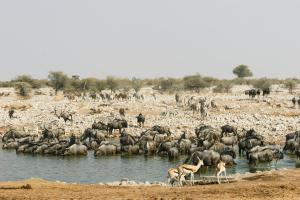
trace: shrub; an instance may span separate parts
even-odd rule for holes
[[[50,84],[53,88],[54,89],[56,94],[57,94],[58,90],[64,90],[67,86],[69,79],[67,75],[62,72],[50,72],[48,76],[49,80],[50,80]]]
[[[16,92],[19,96],[25,97],[29,97],[32,90],[32,88],[30,84],[26,82],[16,82],[14,87]]]
[[[193,90],[198,91],[203,88],[209,87],[210,86],[208,82],[207,82],[199,75],[195,75],[191,76],[187,76],[183,78],[183,81],[184,89],[189,90]]]
[[[293,94],[293,90],[295,89],[297,84],[297,80],[293,79],[286,79],[284,82],[285,87],[288,88],[290,94]]]
[[[14,82],[25,82],[29,84],[30,84],[33,89],[38,89],[45,85],[45,84],[44,80],[33,79],[30,75],[21,75],[19,76],[15,79],[11,81]]]
[[[229,93],[232,87],[232,85],[231,81],[222,81],[221,83],[221,80],[213,90],[214,93]]]
[[[132,87],[135,91],[136,92],[137,92],[141,89],[143,84],[142,80],[138,79],[134,77],[132,79]]]
[[[106,82],[107,88],[111,90],[111,91],[115,91],[118,87],[118,83],[114,77],[110,76],[109,76],[106,78]]]
[[[265,89],[266,89],[270,88],[272,84],[270,80],[266,78],[261,78],[263,79],[258,79],[253,81],[253,87],[264,90]]]

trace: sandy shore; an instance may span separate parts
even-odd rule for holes
[[[180,188],[176,187],[148,186],[115,186],[117,187],[98,185],[82,185],[51,182],[37,179],[33,179],[15,182],[0,182],[0,188],[7,187],[18,187],[29,183],[33,189],[0,189],[0,199],[84,199],[221,199],[225,200],[240,199],[262,199],[266,200],[270,199],[274,200],[279,199],[295,200],[300,198],[300,186],[299,182],[300,178],[300,169],[294,169],[292,170],[283,170],[256,174],[242,178],[240,181],[228,184],[187,187]]]

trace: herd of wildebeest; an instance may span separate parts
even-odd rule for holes
[[[94,151],[94,157],[103,157],[121,154],[134,155],[156,155],[165,156],[172,160],[176,160],[182,155],[186,156],[185,164],[196,164],[200,158],[203,162],[204,166],[215,167],[221,160],[228,166],[236,165],[235,160],[238,154],[247,158],[250,166],[255,166],[259,163],[264,162],[270,163],[275,160],[276,165],[278,160],[283,159],[285,153],[295,154],[299,159],[300,155],[300,130],[286,135],[285,147],[269,143],[264,137],[253,129],[248,130],[242,129],[238,129],[230,125],[226,125],[217,128],[202,123],[196,127],[194,134],[187,134],[184,130],[180,137],[176,137],[169,128],[157,125],[140,132],[139,136],[134,136],[127,132],[128,124],[125,118],[124,109],[119,110],[121,116],[108,123],[100,122],[95,122],[79,136],[65,134],[65,129],[57,127],[56,128],[44,126],[41,134],[37,135],[29,135],[24,132],[11,128],[2,137],[2,149],[15,149],[17,153],[37,154],[61,156],[83,156],[87,155],[88,151]],[[147,118],[141,113],[137,117],[137,123],[142,129]],[[72,115],[62,113],[58,115],[55,110],[55,114],[58,118],[62,118],[66,121],[72,121]],[[244,92],[252,98],[261,93],[254,89]],[[200,105],[199,109],[202,115],[206,100],[201,100],[197,103]],[[119,137],[112,137],[114,130],[118,130]],[[176,102],[180,101],[180,97],[176,93],[175,98]],[[264,95],[268,95],[271,90],[262,91]],[[14,111],[9,110],[9,116],[13,117]],[[192,108],[194,99],[190,99],[189,103]],[[296,97],[291,101],[296,105]],[[124,98],[121,94],[118,98]]]

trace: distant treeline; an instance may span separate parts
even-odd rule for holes
[[[251,85],[255,88],[265,89],[274,84],[283,84],[292,92],[300,81],[299,79],[272,79],[266,78],[254,79],[238,78],[227,80],[229,79],[217,79],[212,77],[202,76],[198,74],[184,77],[182,78],[167,78],[145,79],[132,78],[132,79],[114,77],[110,76],[105,79],[89,78],[80,79],[80,76],[69,76],[62,72],[49,72],[48,79],[35,79],[28,75],[21,75],[10,81],[0,82],[0,87],[15,87],[20,95],[24,96],[33,89],[38,89],[44,87],[51,87],[56,91],[83,92],[99,92],[106,89],[114,91],[120,89],[127,91],[133,89],[137,92],[143,87],[152,87],[157,90],[169,92],[173,92],[187,90],[200,92],[203,88],[214,87],[214,92],[219,93],[228,93],[234,85]]]

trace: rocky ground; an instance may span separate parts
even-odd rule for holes
[[[56,96],[50,96],[50,88],[45,88],[41,90],[45,95],[36,95],[29,99],[21,99],[15,95],[13,89],[9,88],[1,88],[0,92],[9,92],[12,94],[7,97],[0,97],[0,130],[2,134],[9,126],[18,127],[32,134],[38,133],[44,125],[54,124],[65,128],[67,133],[74,133],[78,135],[82,133],[84,129],[90,127],[94,120],[101,120],[105,122],[119,116],[118,112],[119,108],[126,108],[126,118],[129,122],[130,127],[127,132],[133,135],[138,135],[144,130],[155,125],[168,126],[177,136],[185,129],[192,137],[195,127],[201,123],[205,123],[217,127],[227,124],[237,126],[239,130],[253,128],[258,132],[266,136],[267,140],[277,143],[283,143],[285,134],[300,129],[300,108],[293,108],[291,100],[294,95],[290,95],[287,90],[279,86],[273,86],[272,93],[269,97],[252,100],[242,92],[250,87],[246,86],[235,86],[230,94],[215,94],[209,91],[204,91],[199,94],[185,93],[180,94],[182,97],[199,96],[206,97],[211,100],[215,100],[218,107],[214,109],[209,109],[207,119],[202,120],[199,113],[194,113],[182,104],[176,104],[174,94],[160,94],[154,91],[150,88],[143,88],[141,92],[145,95],[145,100],[110,101],[94,100],[89,98],[76,100],[71,102],[65,98],[60,94]],[[69,122],[65,125],[62,119],[59,120],[54,114],[55,107],[58,113],[62,110],[75,113],[73,125]],[[136,116],[140,113],[146,114],[146,126],[142,129],[138,128],[136,122]],[[16,108],[15,118],[11,120],[8,117],[8,110],[11,106]],[[155,100],[151,94],[156,93],[157,99]],[[166,117],[161,113],[167,113]],[[91,111],[101,111],[99,113]]]
[[[266,172],[242,176],[238,182],[227,184],[186,187],[178,188],[164,187],[156,185],[144,186],[125,186],[93,185],[88,185],[70,184],[49,182],[37,179],[33,179],[17,182],[4,182],[0,183],[0,199],[36,199],[40,200],[45,199],[126,199],[197,199],[217,200],[215,199],[229,200],[238,199],[236,200],[251,199],[276,200],[298,200],[300,196],[300,187],[299,183],[300,177],[299,169],[295,169],[293,170],[282,170],[270,172]],[[19,189],[24,185],[29,184],[32,189]]]
[[[15,95],[12,88],[0,88],[0,92],[11,92],[9,97],[0,97],[0,134],[4,133],[9,127],[17,127],[31,134],[38,134],[44,125],[49,126],[50,124],[66,128],[67,134],[74,133],[79,135],[95,121],[100,120],[106,122],[120,116],[118,112],[119,108],[125,108],[129,127],[127,132],[133,135],[138,135],[144,130],[155,125],[168,126],[177,137],[184,129],[193,137],[195,127],[201,123],[219,127],[226,124],[237,126],[239,131],[252,128],[265,136],[268,141],[283,145],[286,134],[300,129],[300,108],[294,108],[291,101],[294,95],[288,94],[287,90],[279,86],[273,86],[271,95],[267,98],[251,99],[244,95],[243,91],[249,88],[245,86],[235,86],[230,94],[214,94],[208,90],[199,94],[181,93],[181,97],[200,96],[216,101],[217,108],[210,108],[206,119],[202,120],[199,113],[194,113],[182,104],[176,104],[174,94],[160,94],[149,88],[143,88],[141,92],[145,95],[145,100],[110,101],[95,100],[88,98],[69,101],[60,94],[56,96],[50,96],[50,88],[41,89],[45,95],[35,95],[28,99],[21,99]],[[201,198],[214,199],[300,199],[299,187],[300,173],[297,169],[272,172],[260,173],[249,176],[244,176],[236,183],[217,185],[201,186],[178,188],[171,188],[148,184],[133,186],[115,187],[111,185],[78,185],[59,183],[51,183],[40,180],[32,180],[8,183],[0,183],[0,199],[132,199],[197,199]],[[73,124],[69,123],[65,124],[62,119],[58,120],[54,113],[55,107],[58,112],[64,110],[75,113]],[[146,124],[144,128],[138,128],[135,117],[142,112],[146,117]],[[5,187],[15,187],[26,183],[30,184],[34,188],[30,190],[16,189],[5,189]],[[8,109],[12,107],[16,108],[15,118],[8,119]],[[152,93],[156,93],[156,99],[153,98]]]

